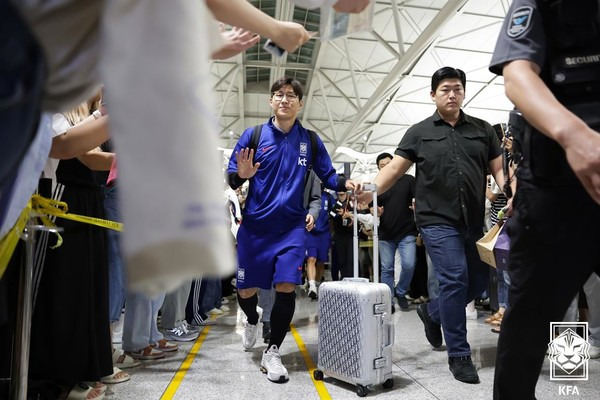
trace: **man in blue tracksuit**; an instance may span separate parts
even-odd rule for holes
[[[310,165],[326,187],[338,191],[354,188],[354,182],[337,176],[323,142],[315,135],[310,135],[295,117],[303,105],[303,86],[293,78],[284,77],[276,81],[271,88],[270,104],[275,116],[263,125],[258,142],[252,144],[253,128],[246,129],[240,137],[229,163],[227,172],[230,185],[234,189],[250,178],[250,184],[241,226],[238,232],[238,265],[237,276],[238,302],[247,317],[241,342],[246,350],[251,349],[256,341],[259,316],[257,312],[257,287],[268,289],[274,285],[277,292],[271,315],[271,336],[267,349],[262,355],[261,368],[272,382],[284,382],[288,380],[287,370],[281,363],[279,348],[285,337],[295,309],[295,286],[301,283],[302,266],[306,248],[305,226],[314,223],[313,216],[307,215],[304,203],[304,188],[308,169]],[[311,137],[318,143],[312,146]],[[317,154],[312,154],[314,146]]]

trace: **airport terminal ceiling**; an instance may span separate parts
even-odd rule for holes
[[[305,87],[304,106],[299,118],[305,127],[316,131],[324,142],[338,170],[346,162],[354,163],[353,176],[368,175],[375,170],[374,157],[381,151],[394,149],[407,129],[413,124],[431,115],[435,109],[429,94],[431,73],[444,65],[463,69],[467,75],[466,98],[463,105],[465,112],[494,124],[507,121],[512,105],[504,94],[503,78],[489,73],[488,66],[502,22],[511,0],[392,0],[376,1],[373,31],[324,42],[313,38],[296,51],[279,60],[261,48],[265,40],[235,58],[214,62],[211,69],[217,96],[220,145],[226,149],[232,149],[244,128],[262,123],[271,115],[268,101],[270,84],[279,77],[286,75],[296,77]],[[301,23],[310,31],[319,31],[320,11],[296,7],[288,0],[252,0],[254,5],[277,19]]]

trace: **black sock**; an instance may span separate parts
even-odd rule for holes
[[[248,298],[243,299],[238,292],[237,296],[238,302],[242,310],[246,314],[248,323],[255,326],[258,322],[259,315],[257,311],[258,297],[256,293],[252,296]]]
[[[288,293],[280,292],[276,292],[276,295],[271,314],[270,323],[271,321],[271,335],[267,350],[273,345],[280,347],[287,333],[287,331],[295,311],[295,299],[296,295],[295,292]]]

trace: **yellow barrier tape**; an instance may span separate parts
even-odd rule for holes
[[[57,226],[46,216],[55,216],[61,218],[89,224],[122,232],[123,228],[123,224],[109,220],[67,213],[68,209],[67,203],[46,198],[39,195],[33,195],[15,224],[11,229],[0,241],[0,279],[1,279],[13,254],[21,234],[30,217],[34,216],[39,218],[45,226],[53,227]],[[63,241],[61,235],[55,232],[57,236],[57,243],[50,248],[54,248],[59,247]]]
[[[38,213],[42,214],[55,216],[61,218],[93,225],[122,232],[123,230],[123,224],[118,222],[98,218],[66,213],[68,212],[68,205],[64,202],[48,199],[38,195],[33,195],[32,200],[33,210]]]
[[[27,205],[20,215],[15,224],[8,233],[4,236],[0,242],[0,279],[1,279],[5,271],[15,249],[21,234],[29,218],[32,205],[30,200]]]
[[[56,225],[49,219],[44,215],[38,215],[38,218],[42,221],[43,225],[47,226],[48,227],[56,227]],[[53,232],[57,237],[57,241],[55,245],[49,247],[52,249],[58,248],[62,245],[63,241],[62,237],[58,231],[53,231]]]

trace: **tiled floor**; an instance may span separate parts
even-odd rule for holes
[[[266,347],[260,339],[252,352],[244,352],[241,343],[241,329],[243,316],[234,302],[230,302],[231,311],[218,319],[218,325],[208,328],[204,339],[189,369],[180,371],[179,377],[185,373],[182,380],[173,379],[194,343],[183,344],[178,352],[160,361],[147,362],[130,371],[133,379],[129,382],[113,386],[111,399],[208,399],[304,400],[328,398],[335,399],[358,399],[354,386],[326,377],[324,381],[325,392],[319,393],[310,377],[304,358],[293,335],[288,334],[281,350],[283,363],[288,368],[290,379],[286,384],[271,383],[259,369],[261,353]],[[380,385],[372,388],[367,398],[423,400],[444,399],[452,400],[491,399],[497,337],[483,321],[483,314],[476,320],[468,321],[468,335],[481,383],[476,385],[464,384],[454,380],[448,369],[446,351],[433,351],[424,337],[422,325],[412,305],[410,312],[395,312],[395,344],[393,350],[393,372],[395,386],[391,389],[383,389]],[[299,288],[295,315],[293,323],[315,366],[317,359],[317,303],[309,300]],[[589,381],[575,383],[580,395],[572,397],[579,399],[600,399],[600,360],[589,360]],[[537,399],[563,399],[571,396],[559,395],[559,383],[549,381],[549,364],[546,360],[537,387]],[[174,382],[180,382],[178,388]]]

